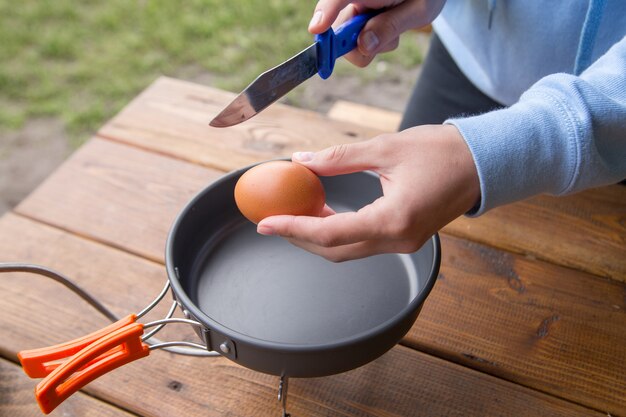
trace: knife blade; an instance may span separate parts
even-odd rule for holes
[[[358,35],[369,20],[382,11],[374,11],[356,16],[343,24],[334,31],[332,28],[320,35],[316,35],[314,43],[293,57],[279,65],[261,74],[247,87],[221,112],[209,124],[214,127],[229,127],[240,123],[251,118],[285,95],[294,88],[317,73],[323,79],[327,79],[332,73],[336,59],[342,56],[356,47]]]

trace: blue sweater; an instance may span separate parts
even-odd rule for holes
[[[489,113],[447,120],[458,128],[469,147],[478,171],[481,189],[481,202],[472,215],[479,215],[489,209],[541,193],[562,195],[597,186],[615,183],[626,178],[626,0],[549,0],[448,0],[441,14],[433,24],[436,32],[464,74],[484,93],[509,107]]]

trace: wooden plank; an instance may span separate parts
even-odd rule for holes
[[[478,218],[461,217],[446,227],[444,231],[451,234],[552,262],[561,265],[626,282],[626,187],[621,184],[588,190],[574,195],[564,197],[540,196],[518,203],[497,208]]]
[[[120,113],[98,131],[99,136],[153,150],[185,160],[228,171],[259,161],[290,156],[294,151],[317,150],[336,144],[353,142],[373,137],[381,131],[347,123],[329,120],[320,114],[276,103],[250,120],[227,129],[210,127],[208,123],[236,96],[231,93],[169,78],[161,77]]]
[[[626,186],[616,185],[591,190],[565,197],[540,196],[519,203],[495,209],[476,219],[462,217],[445,228],[445,232],[500,248],[532,256],[558,264],[609,277],[626,282]],[[395,131],[401,119],[401,114],[365,105],[340,101],[335,104],[328,113],[329,117],[335,120],[362,124],[387,131]]]
[[[244,124],[226,129],[215,129],[207,126],[207,121],[234,97],[230,93],[168,78],[160,78],[99,132],[101,136],[228,171],[256,161],[289,155],[296,150],[320,149],[332,145],[368,139],[390,129],[390,124],[381,122],[381,126],[369,126],[375,121],[393,119],[393,112],[383,112],[371,107],[363,106],[356,117],[354,111],[335,112],[332,116],[340,120],[333,120],[314,113],[277,104]],[[563,198],[542,196],[519,204],[499,208],[477,219],[460,218],[444,230],[449,233],[493,246],[532,256],[562,265],[626,281],[626,263],[623,250],[626,240],[626,187],[615,186]]]
[[[148,258],[162,262],[164,254],[166,236],[173,221],[186,202],[204,187],[223,174],[217,171],[101,139],[93,139],[72,155],[70,159],[17,207],[17,212],[77,233],[90,236],[111,245],[129,250]]]
[[[604,414],[538,392],[398,345],[377,360],[350,372],[323,378],[291,380],[288,406],[293,415],[322,416],[388,416],[447,415],[481,416],[490,415],[581,416],[600,416]],[[88,385],[85,392],[143,416],[179,416],[183,409],[186,416],[276,416],[281,412],[276,397],[277,378],[252,371],[224,359],[202,359],[177,356],[163,352],[154,352],[147,358],[120,368]],[[0,220],[0,251],[4,258],[44,264],[58,268],[107,304],[114,300],[115,308],[140,304],[138,291],[121,291],[120,287],[152,287],[162,273],[162,267],[151,262],[15,215],[7,215]],[[5,356],[13,358],[19,349],[38,347],[74,338],[102,325],[97,314],[82,303],[70,301],[76,298],[59,285],[33,275],[12,273],[0,275],[0,328],[4,336],[0,340],[0,349]],[[104,286],[102,273],[109,276]]]
[[[601,410],[626,415],[626,294],[626,284],[497,250],[465,240],[443,235],[442,240],[442,266],[439,278],[417,321],[403,342],[407,345],[524,385]]]
[[[34,400],[33,389],[33,382],[25,375],[20,367],[0,357],[0,416],[15,417],[38,417],[43,415],[39,408]],[[78,393],[59,406],[56,410],[49,414],[51,417],[72,416],[97,417],[131,417],[132,414],[81,393]]]
[[[467,250],[462,244],[448,244],[445,248],[444,276],[452,274],[454,282],[463,283],[468,272],[478,276],[489,276],[494,287],[500,291],[495,282],[514,285],[519,282],[517,277],[531,283],[539,282],[530,293],[533,297],[527,306],[505,300],[497,304],[490,299],[491,291],[479,280],[467,281],[464,291],[456,290],[453,295],[443,293],[433,296],[437,310],[427,317],[432,333],[413,342],[421,348],[445,357],[466,358],[463,363],[501,375],[513,381],[563,396],[600,409],[625,406],[623,401],[616,397],[615,390],[624,386],[621,375],[626,374],[626,360],[615,363],[615,358],[622,358],[626,341],[623,285],[567,269],[556,267],[531,259],[521,260],[504,252],[476,245],[474,250]],[[142,187],[142,166],[152,167],[158,164],[145,159],[141,165],[133,158],[148,158],[149,153],[138,150],[131,152],[123,146],[96,140],[61,169],[50,182],[37,191],[18,208],[18,212],[102,242],[112,243],[128,251],[161,261],[164,245],[172,211],[159,210],[150,215],[153,206],[164,206],[160,199],[168,200],[171,207],[180,207],[187,198],[183,193],[170,195],[161,188]],[[133,181],[122,178],[116,182],[123,190],[123,198],[109,197],[122,191],[107,188],[100,182],[108,181],[104,175],[93,175],[83,167],[97,166],[103,154],[123,166],[133,166]],[[524,360],[533,365],[527,368],[513,350],[507,355],[507,347],[511,341],[524,346],[518,337],[532,339],[544,322],[548,326],[554,314],[560,318],[553,326],[569,330],[547,338],[539,338],[540,349],[530,349]],[[472,294],[487,302],[476,302],[464,308],[462,318],[479,318],[473,327],[456,325],[459,320],[448,312],[457,310],[458,292]],[[200,183],[205,174],[201,169],[197,180],[189,171],[172,169],[168,180],[175,184],[179,182]],[[491,356],[497,367],[487,368],[471,356],[482,357],[484,351]],[[581,341],[589,341],[601,355],[589,355]],[[576,285],[568,299],[557,297],[567,285]],[[510,317],[522,316],[533,319],[512,326]],[[605,318],[591,328],[586,324],[598,317]],[[66,183],[76,177],[77,187],[66,188]],[[532,305],[539,297],[544,303],[540,309]],[[580,365],[580,361],[593,365],[593,372]],[[64,191],[67,204],[59,202],[58,198]],[[557,375],[546,379],[541,370]],[[567,305],[580,306],[580,310],[568,310]],[[516,269],[519,264],[525,268],[523,275]],[[585,383],[580,383],[574,377],[584,376]],[[464,328],[483,336],[480,340]],[[604,377],[587,380],[601,372]],[[88,211],[76,209],[83,206],[91,207]],[[499,352],[490,353],[495,343]],[[593,292],[591,288],[602,288],[602,292]],[[490,264],[483,264],[486,259],[491,259]],[[515,333],[521,328],[525,329],[523,333]],[[137,235],[133,239],[123,235]],[[439,315],[447,318],[443,323]],[[120,244],[116,239],[126,239]],[[450,238],[445,242],[457,242]],[[102,227],[94,222],[108,225]]]
[[[2,262],[30,262],[56,270],[76,282],[116,315],[120,317],[139,312],[157,296],[167,281],[167,274],[162,264],[156,263],[107,246],[95,243],[8,212],[0,221],[0,250]],[[13,298],[14,311],[6,310],[7,320],[15,320],[18,329],[21,325],[30,331],[20,336],[27,349],[39,345],[49,345],[57,343],[66,335],[69,340],[107,325],[109,321],[63,286],[47,278],[32,274],[0,274],[1,293],[3,299]],[[32,305],[37,303],[35,293],[24,289],[31,286],[44,296],[49,293],[50,304],[45,314],[31,311]],[[165,300],[146,317],[150,320],[164,318],[172,298]],[[71,335],[67,334],[67,329],[50,327],[56,321],[71,324]],[[185,332],[181,337],[198,339],[192,332]],[[6,351],[0,345],[0,354],[15,359]],[[66,314],[66,305],[72,305],[72,314]],[[57,335],[60,330],[65,335]],[[177,336],[181,334],[177,328]]]
[[[327,114],[330,119],[347,122],[389,132],[396,132],[400,125],[403,116],[397,112],[342,100],[339,100],[332,105]]]
[[[171,222],[188,199],[221,173],[216,171],[98,139],[94,139],[77,153],[41,187],[28,197],[16,210],[22,214],[36,216],[41,220],[90,235],[129,250],[141,250],[140,254],[156,260],[162,260],[165,237]],[[495,209],[478,218],[461,217],[444,228],[445,232],[489,245],[626,282],[626,258],[623,253],[626,242],[626,187],[617,185],[590,190],[562,198],[541,196],[522,202]],[[125,229],[117,227],[119,221],[126,225]],[[70,189],[66,188],[69,183],[76,184]],[[142,180],[149,186],[143,187]]]

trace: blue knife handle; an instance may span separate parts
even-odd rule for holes
[[[317,65],[318,73],[322,79],[326,79],[331,75],[334,68],[335,60],[354,49],[357,45],[357,40],[358,36],[368,20],[382,12],[384,10],[377,10],[356,16],[341,25],[336,32],[331,28],[325,32],[314,37],[317,45]]]

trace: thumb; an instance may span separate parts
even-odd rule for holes
[[[302,164],[317,174],[324,176],[331,176],[375,169],[377,166],[376,162],[378,158],[377,140],[370,140],[369,141],[359,142],[351,144],[344,144],[331,147],[315,153],[311,152],[295,152],[292,156],[292,161]]]

